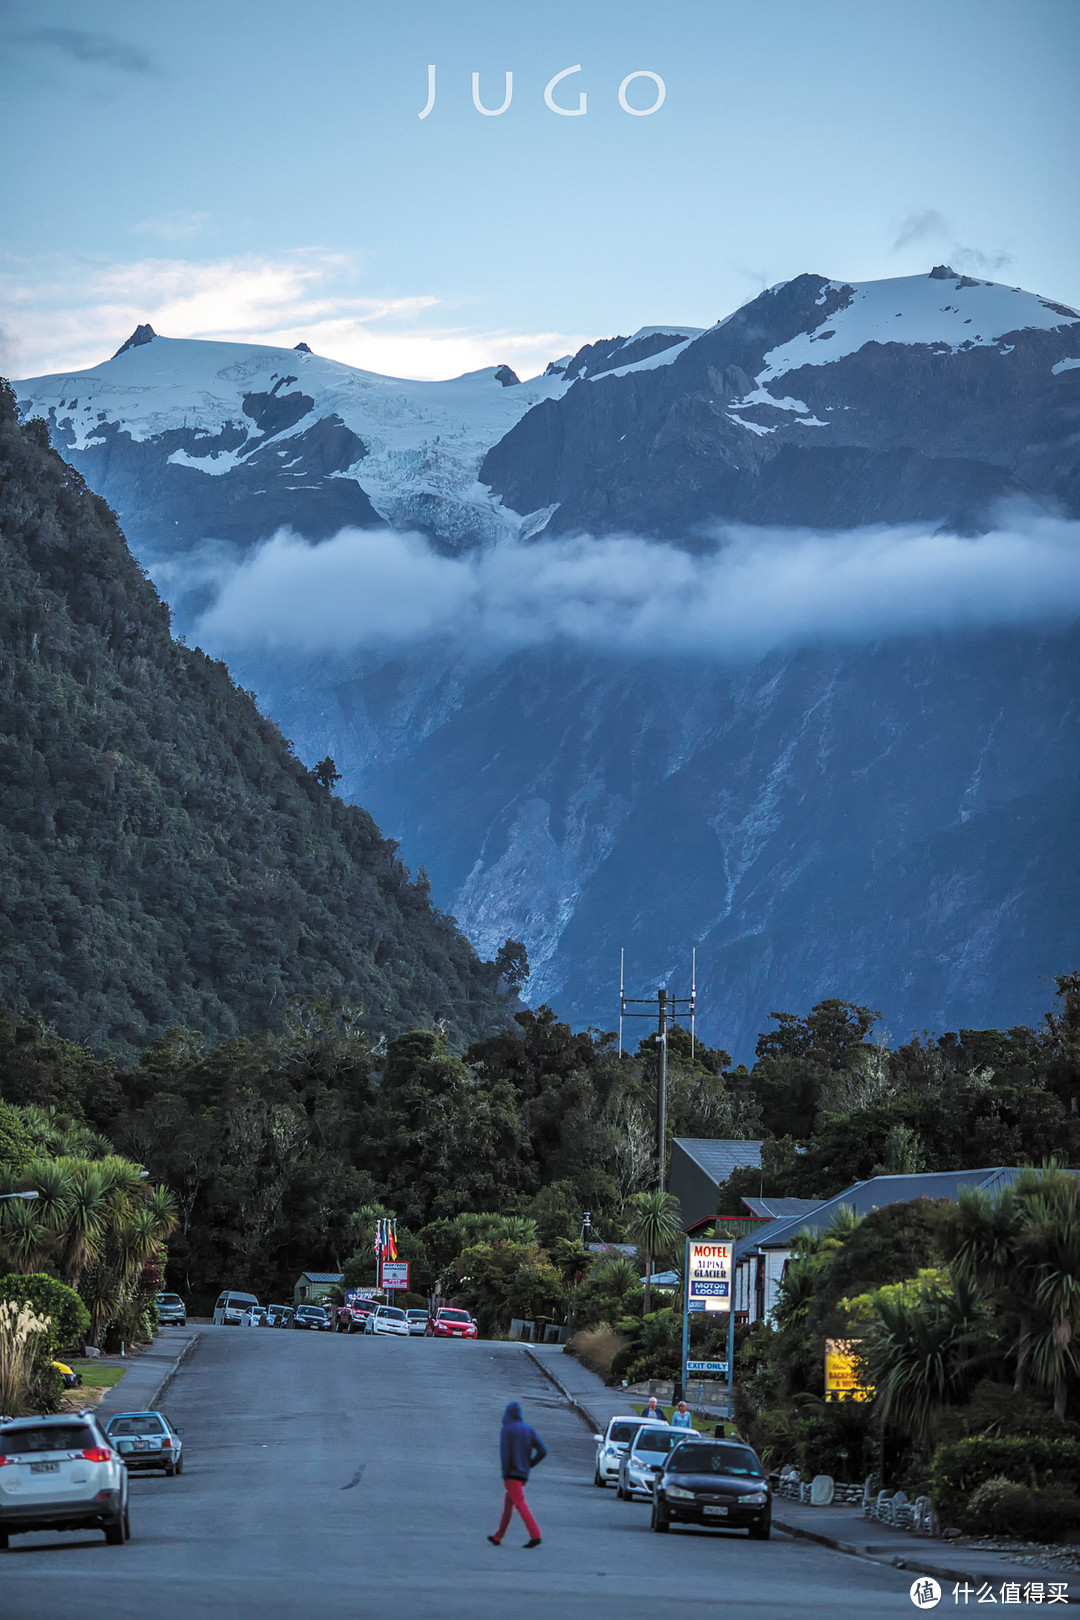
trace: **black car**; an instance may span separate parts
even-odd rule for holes
[[[295,1329],[306,1329],[314,1331],[332,1331],[332,1325],[329,1315],[323,1307],[308,1305],[301,1305],[296,1309],[292,1319],[291,1326]]]
[[[769,1539],[771,1528],[771,1491],[764,1469],[754,1451],[746,1444],[694,1437],[678,1444],[656,1470],[651,1526],[654,1531],[667,1532],[673,1522],[722,1529],[745,1528],[753,1539]]]

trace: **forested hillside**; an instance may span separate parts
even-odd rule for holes
[[[10,388],[0,382],[0,985],[0,1003],[40,1014],[63,1034],[97,1049],[134,1050],[170,1025],[186,1024],[217,1040],[271,1026],[292,994],[358,1002],[374,1035],[441,1020],[456,1044],[505,1024],[512,1010],[497,964],[481,962],[452,920],[432,907],[424,874],[415,881],[367,813],[332,795],[332,761],[320,775],[308,771],[223,665],[171,638],[168,610],[132,557],[112,512],[50,448],[44,423],[20,424]]]

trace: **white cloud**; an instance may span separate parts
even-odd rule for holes
[[[524,376],[540,371],[551,357],[576,349],[590,337],[556,332],[522,333],[477,329],[451,323],[436,297],[426,294],[392,298],[357,295],[363,265],[352,256],[314,249],[276,257],[255,255],[209,260],[150,257],[131,262],[105,263],[70,255],[32,262],[6,259],[0,286],[9,340],[9,370],[16,355],[21,377],[94,365],[115,351],[137,324],[147,321],[162,335],[293,345],[303,339],[315,351],[363,368],[397,376],[440,379],[494,364],[508,364]],[[167,216],[165,220],[143,222],[134,230],[180,234],[200,216]]]
[[[1020,513],[989,534],[972,539],[907,527],[835,533],[736,529],[717,537],[717,550],[705,556],[635,537],[576,537],[502,546],[456,559],[434,553],[420,537],[395,532],[346,530],[316,546],[281,531],[245,560],[222,568],[218,599],[197,626],[197,637],[216,652],[278,648],[310,654],[391,649],[440,640],[483,655],[557,642],[602,652],[703,656],[737,663],[807,642],[852,641],[985,625],[1059,621],[1080,615],[1080,523]]]

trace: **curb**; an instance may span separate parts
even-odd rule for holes
[[[593,1434],[605,1428],[605,1424],[598,1422],[586,1406],[565,1387],[545,1361],[536,1355],[528,1343],[523,1343],[522,1348],[532,1361],[544,1374],[556,1388],[579,1418],[587,1425]]]
[[[969,1570],[949,1568],[939,1563],[904,1555],[878,1556],[863,1550],[857,1545],[792,1524],[776,1516],[774,1508],[773,1526],[791,1536],[811,1541],[860,1560],[917,1574],[929,1575],[943,1581],[958,1583],[975,1581]],[[1067,1600],[1071,1604],[1080,1604],[1080,1591],[1075,1594],[1070,1589]],[[1026,1573],[1030,1579],[1031,1573],[1017,1566],[1017,1579]],[[1073,1583],[1066,1580],[1065,1585],[1071,1588]]]
[[[158,1386],[147,1403],[147,1409],[153,1409],[160,1400],[185,1361],[194,1348],[201,1341],[202,1333],[195,1333],[185,1344],[169,1369],[163,1376]]]

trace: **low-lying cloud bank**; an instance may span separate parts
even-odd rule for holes
[[[450,644],[481,657],[558,643],[594,652],[696,656],[736,663],[812,642],[858,642],[931,631],[1067,621],[1080,615],[1080,522],[1023,514],[974,539],[913,528],[870,528],[844,533],[732,529],[717,535],[715,548],[703,556],[642,538],[580,536],[511,544],[453,559],[436,553],[419,535],[349,529],[315,546],[283,530],[242,561],[216,567],[219,592],[196,626],[200,643],[219,652],[288,649],[302,654],[395,651],[429,641]]]

